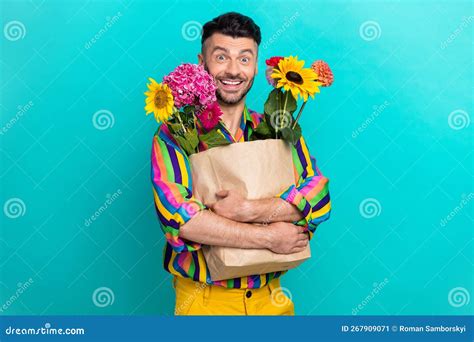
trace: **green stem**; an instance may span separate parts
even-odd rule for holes
[[[305,106],[307,102],[306,100],[301,107],[298,113],[294,123],[292,129],[295,129],[296,126],[298,121]]]
[[[285,94],[285,99],[283,111],[283,112],[280,114],[284,116],[286,112],[286,108],[288,97],[288,90]],[[283,120],[283,118],[281,118],[280,122],[280,126],[281,130],[283,128],[282,124]]]
[[[187,133],[186,132],[186,130],[181,118],[180,113],[181,112],[177,111],[177,115],[178,121],[179,121],[181,125],[183,130],[183,134]]]

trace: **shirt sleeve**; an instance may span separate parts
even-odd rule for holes
[[[330,216],[331,206],[329,190],[328,186],[329,180],[321,173],[316,164],[315,158],[311,156],[303,137],[301,137],[297,144],[292,146],[293,168],[294,168],[296,183],[277,196],[294,205],[301,211],[303,218],[295,224],[305,227],[311,239],[318,225],[324,221],[328,220]]]
[[[157,132],[153,139],[153,144],[151,156],[151,178],[153,186],[154,202],[157,215],[160,222],[161,228],[168,242],[176,253],[191,251],[195,251],[201,248],[201,244],[184,239],[179,236],[179,228],[202,210],[207,209],[204,204],[193,197],[192,190],[192,180],[189,160],[186,154],[178,146],[167,139],[162,137]]]

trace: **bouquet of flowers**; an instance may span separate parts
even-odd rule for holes
[[[185,152],[189,155],[198,152],[197,148],[200,142],[205,143],[208,148],[230,144],[215,128],[222,114],[216,98],[216,85],[212,76],[200,65],[186,63],[178,66],[170,73],[164,77],[162,83],[157,83],[153,78],[149,78],[148,91],[145,92],[146,114],[154,113],[155,119],[159,122],[167,125],[170,132]]]
[[[267,69],[266,74],[267,81],[274,88],[270,93],[265,103],[264,107],[265,119],[259,124],[251,138],[252,140],[271,139],[282,139],[291,143],[295,144],[301,136],[301,127],[297,123],[310,95],[314,100],[314,94],[320,92],[319,86],[328,87],[333,83],[334,78],[332,72],[327,63],[321,60],[314,61],[310,68],[304,68],[304,61],[298,60],[298,56],[281,57],[277,56],[266,60]],[[299,97],[304,101],[295,118],[293,115],[297,109],[297,102]]]
[[[265,116],[251,136],[251,141],[219,147],[230,143],[216,130],[222,114],[216,98],[216,85],[213,78],[200,65],[182,64],[164,78],[161,84],[150,78],[148,86],[145,109],[148,114],[153,113],[158,122],[165,124],[182,149],[188,154],[192,173],[192,190],[195,197],[207,206],[212,206],[217,200],[216,192],[224,189],[237,191],[249,199],[259,199],[272,197],[280,193],[295,183],[290,142],[295,144],[301,135],[301,129],[298,122],[309,96],[313,97],[319,90],[318,86],[329,86],[334,79],[328,65],[321,61],[314,62],[310,68],[304,68],[304,61],[298,61],[297,57],[273,57],[267,60],[267,79],[274,89],[270,93],[264,107]],[[219,280],[285,270],[296,267],[311,256],[309,244],[304,251],[290,254],[278,254],[266,249],[242,249],[210,245],[203,245],[202,252],[213,280]],[[299,96],[304,100],[295,118],[293,116],[297,109],[297,103]],[[208,150],[199,153],[201,142]]]

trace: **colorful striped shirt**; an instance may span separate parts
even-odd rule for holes
[[[179,234],[179,229],[201,210],[207,210],[206,206],[194,197],[192,191],[192,179],[189,159],[170,133],[167,126],[162,124],[154,134],[151,158],[152,163],[151,172],[155,207],[161,228],[166,238],[166,242],[163,253],[165,270],[174,275],[190,278],[196,281],[232,288],[259,288],[264,286],[273,279],[282,276],[286,271],[255,275],[239,278],[217,281],[212,281],[201,248],[201,244],[181,238]],[[320,171],[316,165],[316,161],[310,154],[304,138],[300,137],[299,142],[292,146],[293,168],[296,182],[277,196],[296,206],[302,212],[303,218],[295,223],[305,227],[311,239],[318,225],[329,218],[331,207],[328,185],[328,180]],[[248,141],[252,132],[263,119],[263,115],[250,110],[245,107],[238,130],[234,137],[221,121],[218,125],[218,130],[229,142],[234,143]],[[198,148],[202,151],[206,150],[206,146],[201,144]]]

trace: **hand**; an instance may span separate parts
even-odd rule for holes
[[[303,251],[306,247],[308,243],[308,236],[304,230],[304,228],[287,222],[275,222],[270,224],[267,228],[270,236],[270,244],[269,249],[276,253],[281,254],[290,254]]]
[[[235,190],[221,190],[216,193],[217,198],[218,198],[217,202],[211,205],[208,205],[215,214],[225,217],[234,221],[243,222],[249,222],[249,206],[250,202],[243,196]]]

